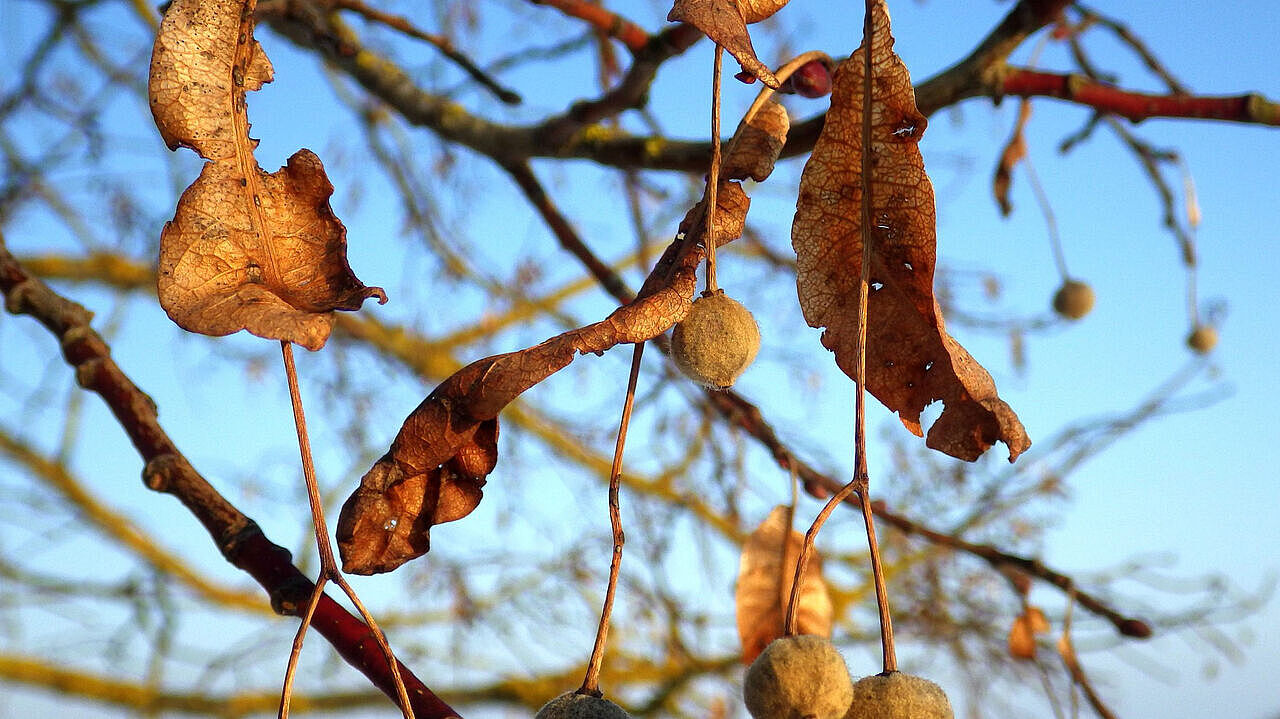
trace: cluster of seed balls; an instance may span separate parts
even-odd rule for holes
[[[931,681],[913,675],[897,672],[867,676],[853,683],[842,655],[828,639],[812,635],[782,637],[772,642],[749,667],[744,678],[744,698],[747,709],[755,719],[955,719],[950,704],[943,690]],[[561,695],[542,707],[534,719],[629,719],[630,715],[617,705],[601,697],[570,692]]]
[[[1079,320],[1091,311],[1095,303],[1095,293],[1087,283],[1069,278],[1062,284],[1053,297],[1052,306],[1057,314],[1069,320]],[[1218,343],[1218,332],[1213,326],[1196,323],[1186,340],[1187,347],[1199,354],[1208,354]]]
[[[954,719],[949,701],[941,688],[929,680],[896,671],[864,677],[856,682],[852,681],[843,657],[828,639],[812,635],[781,637],[770,644],[750,666],[744,678],[744,697],[747,709],[755,719]]]

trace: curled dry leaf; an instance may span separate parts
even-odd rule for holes
[[[259,336],[290,341],[316,351],[325,344],[331,330],[333,310],[356,310],[371,296],[386,300],[381,288],[366,287],[354,276],[346,260],[346,230],[328,205],[333,189],[317,156],[301,149],[278,172],[268,174],[259,167],[253,153],[257,143],[249,137],[245,95],[272,80],[273,68],[253,35],[253,0],[176,0],[168,7],[153,49],[149,82],[150,104],[157,127],[170,148],[190,147],[207,160],[198,179],[181,196],[174,218],[162,230],[157,291],[162,307],[177,324],[189,331],[218,336],[246,329]]]
[[[721,46],[737,59],[743,70],[758,78],[766,85],[775,89],[779,87],[779,81],[766,65],[760,61],[756,55],[746,26],[747,22],[737,0],[676,0],[667,17],[668,21],[689,23],[698,28],[714,42]],[[761,5],[777,4],[775,0],[762,0]]]
[[[1031,660],[1035,659],[1037,647],[1035,637],[1050,631],[1050,626],[1042,611],[1038,607],[1027,606],[1021,614],[1012,623],[1008,637],[1008,650],[1013,658],[1018,659]]]
[[[464,517],[480,503],[485,477],[495,468],[497,459],[498,414],[515,397],[570,363],[578,354],[600,354],[616,345],[643,342],[665,332],[687,314],[695,289],[696,269],[704,254],[702,246],[704,202],[692,208],[681,224],[681,239],[669,246],[633,302],[617,309],[602,321],[563,333],[527,349],[484,358],[464,367],[440,384],[407,418],[387,453],[374,464],[341,510],[336,534],[345,572],[357,574],[385,573],[428,551],[431,526]],[[749,200],[736,183],[721,183],[717,205],[717,237],[722,244],[741,235]]]
[[[992,190],[1002,215],[1007,216],[1012,213],[1012,205],[1009,197],[1013,169],[1028,153],[1024,134],[1024,128],[1031,114],[1031,105],[1029,100],[1024,98],[1020,103],[1018,117],[1011,136],[1003,149],[994,174]]]
[[[752,24],[768,18],[783,8],[790,0],[737,0],[738,8],[746,24]]]
[[[755,113],[751,114],[740,124],[721,169],[721,177],[728,179],[751,179],[762,182],[770,175],[784,145],[790,128],[790,120],[786,108],[770,96]]]
[[[745,664],[750,664],[773,640],[783,636],[785,617],[794,580],[794,572],[804,535],[788,526],[788,508],[778,505],[749,536],[743,547],[735,596],[737,623]],[[797,633],[830,637],[834,610],[822,572],[820,555],[814,549],[807,564],[796,614]]]
[[[932,290],[936,252],[934,197],[917,144],[927,123],[916,107],[908,70],[892,51],[893,42],[883,1],[874,4],[873,95],[871,149],[876,175],[871,179],[873,223],[865,388],[899,416],[904,425],[919,437],[921,410],[940,399],[946,408],[928,432],[927,446],[961,459],[973,461],[997,440],[1007,444],[1011,462],[1031,444],[1014,411],[998,397],[992,377],[946,331]],[[862,48],[837,68],[830,112],[802,178],[791,240],[797,255],[797,284],[800,303],[809,326],[827,328],[821,338],[847,376],[855,376],[859,286],[863,251],[861,221],[862,101]]]

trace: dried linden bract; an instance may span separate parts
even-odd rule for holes
[[[942,689],[936,684],[924,678],[896,671],[885,674],[878,674],[862,678],[853,685],[853,697],[844,719],[955,719],[948,699]]]
[[[755,719],[842,719],[852,698],[853,686],[843,657],[828,639],[813,635],[781,637],[771,643],[749,667],[744,678],[744,697],[747,709]]]
[[[1080,319],[1089,313],[1095,304],[1095,293],[1087,283],[1075,280],[1067,280],[1057,291],[1053,299],[1053,308],[1059,315],[1072,320]]]
[[[567,692],[550,701],[539,710],[534,719],[631,719],[630,715],[619,706],[604,698],[573,692]]]
[[[1199,354],[1207,354],[1215,347],[1218,341],[1218,335],[1217,331],[1214,327],[1207,325],[1198,325],[1193,330],[1188,337],[1186,341],[1188,346],[1194,351]]]
[[[720,291],[695,299],[687,317],[675,326],[672,337],[672,357],[681,371],[692,380],[710,388],[725,389],[731,386],[737,378],[753,361],[759,349],[761,339],[758,327],[751,313],[742,305]]]

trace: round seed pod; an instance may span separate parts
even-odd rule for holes
[[[687,317],[675,326],[672,336],[672,356],[679,369],[692,380],[710,388],[725,389],[731,386],[737,378],[753,361],[759,349],[761,340],[758,327],[751,313],[742,305],[720,291],[695,299]]]
[[[607,699],[586,694],[581,694],[571,691],[560,695],[543,706],[536,715],[534,719],[631,719],[630,715],[620,707]]]
[[[1197,325],[1187,338],[1186,342],[1189,348],[1199,354],[1206,354],[1213,350],[1218,341],[1218,332],[1214,327],[1207,325]]]
[[[1053,297],[1053,308],[1056,313],[1068,319],[1077,320],[1088,314],[1095,304],[1095,294],[1091,287],[1086,283],[1076,280],[1066,280]]]
[[[785,636],[772,642],[749,667],[744,678],[744,698],[747,709],[755,719],[840,719],[844,717],[852,697],[853,687],[844,659],[828,639],[814,635]]]
[[[948,699],[942,689],[936,684],[924,678],[896,671],[862,678],[853,685],[853,696],[844,719],[955,719]]]

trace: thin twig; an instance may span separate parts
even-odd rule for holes
[[[564,14],[584,21],[593,26],[597,33],[618,39],[633,53],[641,52],[650,40],[650,36],[644,28],[596,3],[579,0],[531,0],[534,4],[551,6],[559,10]]]
[[[625,537],[621,523],[619,497],[623,452],[633,406],[642,356],[645,342],[634,344],[633,354],[627,389],[621,416],[610,475],[609,496],[609,507],[611,526],[613,534],[613,548],[608,583],[595,642],[583,683],[577,693],[601,696],[598,683],[620,569],[620,564]]]
[[[432,45],[473,79],[504,103],[512,105],[520,104],[523,100],[518,93],[501,85],[467,57],[455,48],[450,40],[444,36],[425,32],[413,25],[407,18],[373,8],[358,0],[332,0],[333,8],[353,11],[369,20],[379,23]]]
[[[1029,183],[1046,223],[1046,228],[1055,264],[1061,278],[1064,282],[1070,279],[1057,221],[1048,196],[1043,187],[1034,168],[1029,154],[1021,160]]]

